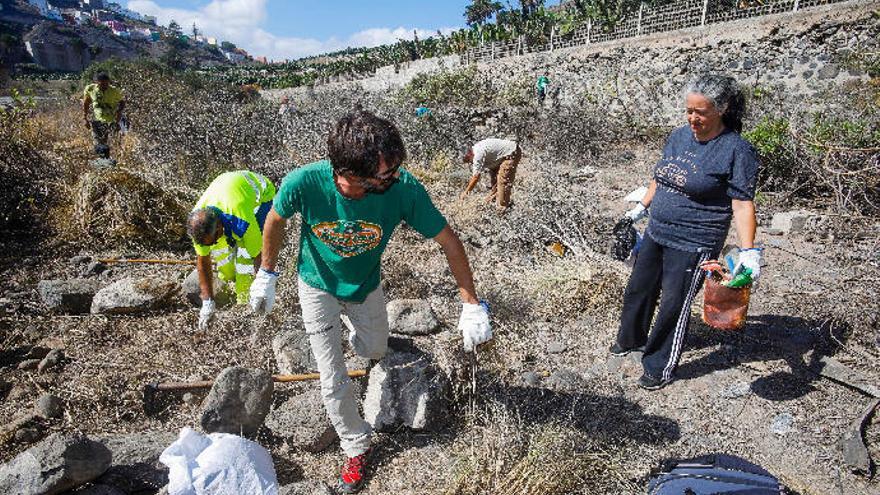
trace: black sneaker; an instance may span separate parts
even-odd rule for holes
[[[638,384],[641,388],[652,391],[661,389],[671,382],[673,380],[663,380],[663,379],[654,377],[646,373],[642,373],[644,374],[638,379]]]
[[[362,489],[365,481],[366,473],[372,452],[372,448],[357,456],[347,459],[342,468],[339,480],[339,492],[346,494],[351,494],[356,493]]]
[[[625,349],[615,342],[610,348],[609,351],[612,354],[616,356],[625,356],[632,352],[644,352],[644,347],[642,346],[630,349]]]

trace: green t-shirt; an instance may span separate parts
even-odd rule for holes
[[[113,86],[109,86],[106,91],[101,91],[97,83],[87,85],[84,91],[84,99],[86,95],[92,100],[93,113],[95,120],[106,123],[111,123],[115,122],[116,114],[119,104],[123,99],[123,94],[119,89]]]
[[[399,181],[383,194],[369,194],[360,199],[345,198],[336,188],[330,162],[325,160],[303,166],[290,172],[283,180],[273,205],[279,215],[288,219],[298,212],[302,217],[297,268],[301,279],[309,285],[328,292],[343,300],[361,302],[379,285],[381,256],[396,226],[404,221],[426,238],[434,238],[447,225],[446,220],[433,204],[423,185],[405,170],[401,170]]]
[[[536,85],[539,90],[543,90],[548,85],[550,81],[548,80],[550,79],[545,76],[540,76],[537,80]]]

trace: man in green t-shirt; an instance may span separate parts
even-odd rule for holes
[[[86,127],[91,130],[94,141],[96,154],[102,158],[109,158],[110,150],[108,143],[110,132],[118,130],[125,104],[123,94],[119,89],[112,85],[109,76],[104,72],[96,74],[93,83],[86,86],[83,95],[83,114]]]
[[[274,303],[277,274],[274,270],[288,219],[299,213],[301,220],[297,268],[299,299],[305,328],[320,374],[324,405],[347,456],[340,478],[340,491],[352,494],[361,488],[370,450],[371,427],[360,415],[350,380],[347,375],[341,343],[340,314],[348,315],[349,340],[358,355],[379,360],[386,352],[389,329],[380,277],[381,256],[396,226],[404,222],[425,237],[433,239],[442,247],[464,304],[458,328],[462,331],[466,352],[490,339],[491,329],[486,308],[477,297],[469,263],[462,244],[417,179],[400,167],[406,156],[404,145],[397,129],[391,122],[364,111],[357,111],[340,119],[331,131],[328,140],[329,159],[296,168],[283,180],[267,218],[263,235],[262,264],[251,288],[250,303],[256,314],[269,313]]]

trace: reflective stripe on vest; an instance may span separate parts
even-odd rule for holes
[[[260,188],[251,176],[251,172],[244,171],[240,173],[247,181],[254,191],[258,207],[262,202],[261,198],[262,192],[266,190],[268,186],[266,180],[262,175],[258,174],[253,174],[257,179],[262,187]]]

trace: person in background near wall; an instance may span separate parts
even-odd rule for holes
[[[461,195],[462,199],[473,190],[483,173],[489,172],[491,180],[491,190],[485,202],[496,202],[496,206],[499,213],[504,213],[512,204],[511,198],[513,183],[515,179],[517,167],[522,155],[520,147],[516,141],[491,138],[477,142],[463,154],[463,162],[471,164],[472,168],[472,176]]]
[[[282,96],[280,100],[279,108],[278,113],[279,117],[283,117],[296,114],[296,110],[295,106],[290,102],[290,98],[287,96]]]
[[[296,168],[285,177],[267,219],[263,239],[262,265],[251,289],[250,304],[256,315],[272,311],[278,274],[274,271],[288,220],[298,213],[301,219],[296,280],[304,328],[318,367],[325,410],[340,439],[340,445],[347,457],[340,474],[339,489],[342,493],[354,493],[362,488],[370,461],[372,428],[359,413],[355,392],[347,372],[342,346],[341,313],[347,316],[347,340],[358,355],[374,360],[382,359],[388,347],[389,326],[385,299],[380,279],[382,255],[397,225],[403,222],[423,236],[436,241],[444,253],[451,273],[457,285],[462,307],[458,328],[462,332],[464,349],[467,353],[492,338],[487,308],[477,297],[470,266],[462,243],[432,202],[423,185],[401,166],[407,155],[399,132],[392,122],[360,109],[341,118],[330,131],[328,139],[328,159]]]
[[[95,153],[101,158],[110,158],[109,138],[111,131],[118,131],[125,104],[123,93],[116,87],[111,85],[111,81],[107,73],[96,73],[93,83],[86,86],[83,95],[83,115],[86,126],[92,132]]]
[[[622,315],[617,338],[609,351],[616,355],[624,355],[632,351],[643,351],[642,363],[644,372],[637,384],[650,391],[662,388],[673,380],[688,327],[691,304],[703,281],[705,272],[699,268],[702,263],[719,255],[732,219],[739,238],[739,263],[735,270],[749,268],[755,281],[760,274],[761,249],[755,247],[756,215],[753,201],[759,165],[754,148],[740,136],[746,104],[741,90],[734,78],[706,74],[690,83],[686,93],[686,112],[688,124],[673,131],[667,139],[661,158],[654,168],[654,175],[644,199],[625,215],[635,221],[650,213],[650,221],[624,295]]]
[[[544,75],[538,77],[536,84],[536,93],[539,105],[543,103],[547,94],[547,88],[550,83],[549,78]]]
[[[214,317],[215,310],[212,256],[220,279],[224,281],[234,280],[238,304],[247,304],[250,287],[261,259],[263,225],[275,194],[275,185],[264,176],[250,171],[235,171],[221,174],[210,184],[196,204],[187,221],[187,231],[191,238],[197,255],[197,267],[202,305],[199,321],[199,329],[203,331],[207,329]]]

